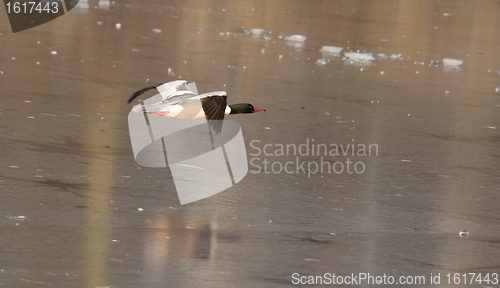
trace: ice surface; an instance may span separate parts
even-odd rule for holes
[[[446,66],[459,66],[463,64],[463,60],[450,58],[444,58],[443,61],[443,65]]]
[[[372,53],[351,52],[345,52],[344,55],[352,61],[357,61],[361,62],[370,61],[374,61],[375,59],[372,54]]]
[[[322,47],[319,52],[323,53],[327,53],[336,54],[340,53],[343,48],[344,47],[328,46],[322,46]]]

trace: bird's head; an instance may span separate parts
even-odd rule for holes
[[[256,109],[252,104],[246,103],[242,103],[238,104],[230,105],[228,106],[232,109],[231,110],[230,114],[251,113],[263,111],[267,111],[264,109]]]

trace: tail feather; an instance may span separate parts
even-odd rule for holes
[[[140,90],[134,93],[131,97],[127,102],[128,103],[132,102],[134,99],[146,92],[153,89],[158,88],[156,87],[160,85],[156,85],[148,87],[147,87]]]

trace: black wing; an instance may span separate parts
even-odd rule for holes
[[[206,97],[201,99],[203,109],[205,113],[207,120],[215,133],[219,134],[221,132],[222,126],[223,121],[227,104],[227,95],[221,96],[214,96]]]
[[[134,93],[128,101],[127,103],[129,103],[133,101],[136,98],[144,93],[148,91],[156,88],[163,84],[158,84],[153,86],[147,87],[138,91]]]

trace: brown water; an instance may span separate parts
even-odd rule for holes
[[[308,275],[368,273],[373,276],[425,276],[425,287],[449,287],[445,274],[464,273],[500,273],[499,142],[500,76],[495,72],[500,69],[500,4],[496,1],[117,1],[108,5],[90,0],[88,10],[79,6],[63,17],[38,27],[12,35],[5,11],[1,11],[0,32],[0,110],[0,286],[12,287],[284,287],[293,285],[292,274]],[[242,126],[249,162],[259,147],[273,154],[253,161],[260,166],[265,157],[277,169],[289,161],[306,162],[304,170],[268,174],[249,163],[250,172],[239,184],[210,198],[180,206],[169,170],[139,167],[134,161],[128,131],[127,116],[132,106],[125,103],[131,93],[146,86],[178,79],[196,82],[199,92],[227,90],[229,103],[249,102],[268,111],[252,115],[236,115],[231,118]],[[367,156],[291,155],[278,157],[277,144],[296,146],[314,140],[314,144],[377,144],[378,155]],[[322,45],[340,46],[343,50],[402,55],[403,60],[378,59],[367,65],[331,58],[325,66],[316,65]],[[365,163],[365,173],[311,173],[307,162],[321,163],[321,156],[329,163],[352,161]],[[278,35],[304,34],[308,38],[299,50],[286,44]],[[460,71],[445,69],[441,62],[444,57],[464,60]],[[270,40],[245,35],[243,28],[264,28]],[[499,287],[493,283],[474,282],[466,287]],[[441,275],[441,285],[430,285],[430,275]],[[457,235],[463,229],[470,231],[469,237]],[[354,286],[368,288],[367,282]]]

